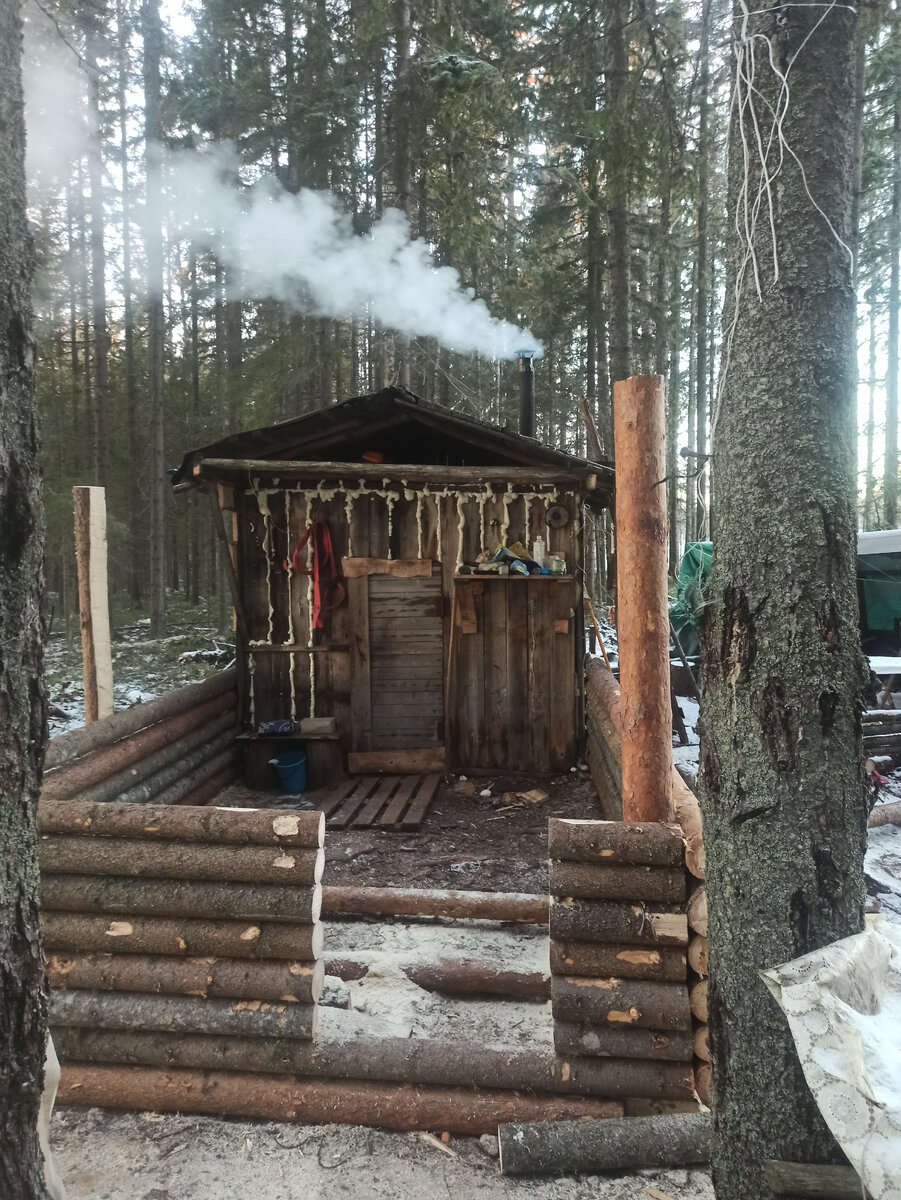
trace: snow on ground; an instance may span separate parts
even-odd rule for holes
[[[149,619],[142,619],[115,629],[112,635],[112,657],[115,710],[131,707],[189,683],[196,682],[227,665],[234,649],[209,626],[199,624],[189,609],[186,614],[176,611],[172,616],[169,636],[152,640],[149,635]],[[77,634],[70,642],[63,631],[51,635],[45,648],[44,661],[44,680],[48,701],[65,716],[50,716],[49,730],[51,737],[84,725],[84,697],[81,670],[81,646]]]

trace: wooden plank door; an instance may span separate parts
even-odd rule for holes
[[[353,749],[359,751],[422,749],[444,745],[444,658],[441,577],[406,579],[374,574],[348,580],[350,612],[352,624],[351,641]]]

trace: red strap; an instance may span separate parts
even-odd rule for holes
[[[322,610],[338,607],[345,600],[346,592],[339,576],[339,570],[327,524],[320,521],[312,521],[299,541],[292,556],[292,566],[295,573],[313,577],[312,626],[314,630],[323,628]],[[311,548],[311,569],[307,570],[302,566],[301,552],[309,540]]]

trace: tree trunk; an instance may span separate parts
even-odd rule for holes
[[[145,111],[146,200],[144,229],[148,295],[148,387],[150,410],[150,521],[149,536],[151,637],[163,636],[166,625],[166,542],[165,513],[168,482],[165,472],[164,437],[164,347],[162,193],[162,140],[160,71],[163,39],[158,0],[144,0],[142,11],[144,54],[143,72]]]
[[[318,920],[322,895],[317,887],[299,888],[276,885],[239,884],[234,882],[138,879],[70,873],[44,874],[42,881],[42,903],[46,911],[64,911],[72,913],[128,914],[170,918],[229,918],[310,924]]]
[[[39,849],[39,860],[42,871],[125,877],[142,877],[213,882],[283,883],[295,887],[311,887],[319,882],[324,866],[324,850],[253,846],[222,846],[173,842],[150,843],[136,839],[67,837],[62,834],[42,837]]]
[[[891,203],[888,234],[889,274],[886,379],[884,491],[883,524],[885,528],[896,528],[898,523],[898,393],[899,371],[899,306],[901,302],[901,287],[899,283],[899,258],[901,254],[901,89],[896,78],[893,93],[893,116],[891,150]]]
[[[43,921],[45,946],[50,950],[61,952],[187,955],[255,959],[291,959],[301,961],[316,961],[321,954],[323,932],[320,924],[253,923],[247,920],[204,920],[133,917],[128,919],[63,912],[45,912]]]
[[[582,977],[652,980],[672,982],[684,982],[686,978],[686,952],[676,947],[637,947],[589,942],[553,940],[550,946],[550,965],[552,973],[573,977]]]
[[[605,99],[611,122],[605,154],[608,207],[609,347],[611,384],[627,379],[631,374],[632,336],[631,313],[630,223],[629,208],[630,186],[630,106],[627,93],[628,69],[626,30],[629,19],[629,0],[608,0],[605,16]]]
[[[636,1060],[691,1062],[693,1055],[693,1038],[689,1030],[669,1030],[624,1028],[566,1021],[554,1018],[554,1042],[557,1053],[562,1056],[595,1056],[628,1061],[631,1068]]]
[[[131,190],[129,162],[128,97],[128,48],[130,32],[126,0],[117,0],[118,50],[118,73],[117,88],[121,189],[123,330],[125,381],[125,415],[127,438],[128,461],[132,464],[139,463],[138,414],[138,385],[132,274]],[[133,501],[128,510],[128,585],[129,597],[134,604],[141,603],[144,581],[142,568],[145,550],[144,527],[138,507]]]
[[[250,1000],[206,999],[189,996],[73,990],[52,992],[50,999],[50,1019],[52,1027],[71,1027],[134,1032],[158,1032],[264,1038],[271,1037],[310,1040],[315,1034],[317,1006],[313,1004],[265,1002],[256,997]]]
[[[86,989],[96,991],[196,996],[230,999],[316,1003],[321,995],[324,976],[323,962],[258,961],[250,964],[245,960],[118,954],[87,954],[70,956],[50,955],[47,963],[49,983],[54,990]]]
[[[77,800],[56,804],[42,802],[39,811],[39,824],[41,833],[92,836],[136,837],[149,841],[170,840],[193,842],[290,846],[318,848],[324,844],[324,814],[320,812],[280,812],[267,809],[179,809],[154,805],[135,806],[112,803],[92,803]]]
[[[348,1038],[340,1027],[329,1037],[333,1011],[323,1018],[315,1043],[279,1038],[224,1037],[103,1030],[71,1026],[54,1033],[62,1057],[68,1061],[288,1074],[308,1078],[512,1090],[546,1094],[625,1098],[690,1094],[690,1071],[674,1063],[603,1061],[562,1061],[548,1048],[495,1048],[427,1039],[388,1037]]]
[[[625,1171],[637,1168],[689,1166],[708,1162],[710,1153],[710,1118],[708,1113],[630,1118],[615,1121],[521,1125],[502,1125],[499,1130],[502,1173],[506,1175],[556,1175],[582,1172]]]
[[[100,39],[96,15],[88,18],[88,29],[86,35],[85,64],[88,86],[88,109],[91,128],[88,142],[87,165],[90,210],[91,320],[93,335],[92,423],[91,427],[93,481],[95,485],[106,487],[108,482],[107,408],[109,387],[109,358],[110,340],[108,327],[105,277],[106,259],[104,239],[105,227],[103,178],[104,170],[99,88],[98,52]]]
[[[875,495],[876,483],[874,466],[875,414],[875,400],[877,383],[876,370],[877,349],[875,283],[868,292],[869,329],[868,411],[867,422],[865,428],[866,450],[865,496],[863,518],[863,530],[873,530],[876,526],[876,508]]]
[[[725,325],[729,353],[713,448],[717,469],[717,535],[706,628],[701,783],[710,913],[710,1042],[713,1059],[714,1179],[718,1200],[760,1200],[762,1159],[830,1160],[838,1150],[804,1081],[787,1023],[766,992],[757,972],[859,931],[862,925],[865,815],[857,709],[864,676],[858,633],[855,576],[855,317],[850,254],[853,181],[854,12],[844,7],[823,11],[812,1],[736,18],[734,33],[739,65],[763,39],[776,65],[791,62],[791,101],[779,125],[795,156],[782,166],[772,245],[768,213],[762,212],[752,235],[761,294],[745,246],[736,239],[730,248]],[[742,138],[753,140],[751,106],[767,140],[783,77],[757,60],[753,96],[739,95],[730,135],[729,228],[764,185],[757,153],[742,167]]]
[[[711,0],[705,0],[702,7],[699,55],[699,113],[697,167],[698,200],[696,234],[696,271],[697,275],[695,336],[695,386],[696,446],[698,457],[694,462],[699,473],[694,490],[696,503],[695,526],[698,537],[704,536],[706,517],[704,456],[706,452],[707,404],[707,356],[709,277],[707,255],[709,191],[708,174],[710,160],[709,115],[710,72],[709,67],[709,35],[711,19]]]
[[[620,1117],[624,1108],[619,1102],[588,1097],[520,1093],[496,1089],[475,1091],[460,1087],[436,1087],[363,1081],[319,1080],[313,1088],[306,1079],[251,1073],[78,1065],[65,1067],[59,1095],[60,1105],[233,1115],[310,1124],[352,1124],[406,1131],[432,1129],[473,1136],[496,1132],[499,1123],[508,1120],[552,1121]]]
[[[44,519],[38,465],[38,433],[33,401],[33,344],[31,326],[32,243],[26,216],[23,103],[20,68],[22,41],[20,7],[16,0],[0,0],[0,257],[0,524],[3,540],[0,573],[0,840],[0,1045],[0,1192],[11,1200],[43,1200],[46,1194],[37,1128],[45,1055],[46,1015],[39,914],[35,814],[46,730],[46,707],[41,683],[43,643],[41,608]]]

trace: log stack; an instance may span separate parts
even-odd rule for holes
[[[237,698],[235,669],[230,669],[145,704],[138,705],[52,739],[47,750],[41,800],[53,803],[76,798],[86,801],[201,805],[209,800],[236,778],[235,735]]]
[[[862,734],[863,752],[866,757],[887,757],[891,760],[889,769],[895,769],[901,762],[901,710],[891,709],[869,709],[862,715]]]
[[[94,1060],[81,1049],[86,1033],[124,1040],[112,1058],[118,1082],[133,1069],[127,1047],[155,1035],[164,1048],[174,1036],[246,1042],[276,1038],[288,1045],[312,1040],[323,979],[320,881],[324,863],[324,816],[320,813],[42,800],[39,809],[44,931],[51,989],[50,1022],[65,1062]],[[65,1067],[70,1084],[83,1067]]]
[[[551,987],[555,1045],[558,1055],[613,1059],[626,1079],[633,1078],[636,1084],[629,1097],[658,1100],[687,1100],[693,1096],[692,1070],[693,1040],[687,981],[688,926],[684,908],[686,882],[682,833],[676,826],[658,824],[550,819],[549,824],[550,931]]]

